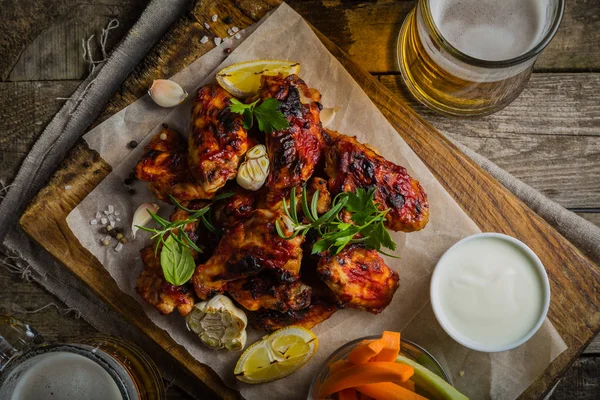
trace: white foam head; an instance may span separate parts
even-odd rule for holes
[[[0,389],[0,398],[6,395],[5,391],[10,390],[9,399],[14,400],[48,399],[59,400],[85,399],[90,400],[122,400],[123,398],[115,381],[101,366],[84,356],[74,353],[61,351],[37,355],[28,360],[20,367],[21,371],[15,370],[14,373],[18,375],[11,384]],[[9,375],[7,382],[11,380]]]
[[[520,56],[535,46],[539,41],[545,25],[546,9],[548,4],[548,0],[429,0],[430,8],[433,19],[441,34],[453,47],[470,56],[481,60],[494,61],[508,60]]]

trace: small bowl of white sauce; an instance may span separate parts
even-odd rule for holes
[[[442,257],[437,264],[431,279],[431,303],[437,319],[445,331],[460,344],[471,349],[484,352],[496,352],[510,350],[523,344],[535,334],[543,323],[548,312],[550,301],[550,287],[548,277],[542,262],[530,248],[515,238],[500,233],[481,233],[464,238],[451,247]]]

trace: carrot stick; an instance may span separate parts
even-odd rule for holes
[[[415,392],[415,382],[409,379],[405,382],[400,383],[399,385],[413,392]]]
[[[322,384],[319,391],[319,398],[324,398],[334,393],[348,388],[382,382],[395,382],[399,383],[407,381],[414,373],[414,368],[406,365],[390,362],[371,362],[361,365],[353,366],[330,375]]]
[[[427,399],[403,387],[390,382],[382,382],[384,383],[369,384],[356,387],[358,391],[372,397],[376,400],[425,400]]]
[[[332,363],[329,368],[329,375],[331,375],[335,373],[344,369],[346,369],[352,366],[352,364],[344,360],[340,359]]]
[[[385,343],[385,347],[375,356],[374,361],[386,361],[395,362],[396,359],[400,351],[400,339],[401,335],[397,332],[384,331],[382,335],[381,341]]]
[[[374,357],[382,351],[386,344],[380,339],[371,341],[363,341],[353,349],[348,356],[348,361],[356,365],[363,364],[367,363]]]
[[[357,393],[354,389],[348,388],[350,389],[345,389],[338,392],[337,397],[338,400],[357,400]]]

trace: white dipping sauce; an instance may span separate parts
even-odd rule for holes
[[[549,287],[543,267],[533,252],[515,239],[500,234],[483,234],[468,238],[454,246],[444,255],[436,267],[431,286],[433,307],[438,319],[446,331],[455,339],[468,347],[483,351],[499,351],[511,348],[521,340],[530,336],[537,330],[546,313],[549,302]]]

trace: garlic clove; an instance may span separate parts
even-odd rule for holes
[[[246,160],[239,166],[236,180],[239,185],[247,190],[256,191],[260,189],[264,184],[269,174],[269,166],[270,164],[265,145],[256,145],[246,153]]]
[[[139,206],[134,213],[132,223],[132,235],[134,240],[136,238],[136,234],[139,229],[138,226],[144,226],[153,219],[148,212],[149,211],[155,214],[157,213],[160,207],[156,204],[152,203],[144,203]]]
[[[335,117],[336,114],[339,109],[339,107],[336,107],[332,108],[323,108],[320,113],[320,120],[324,128],[328,127]]]
[[[162,107],[174,107],[184,101],[188,95],[179,84],[173,81],[164,79],[158,79],[153,81],[152,85],[148,92],[155,103]]]
[[[246,156],[247,159],[256,159],[267,155],[267,151],[265,146],[261,144],[257,145],[256,145],[249,150],[247,151]]]

